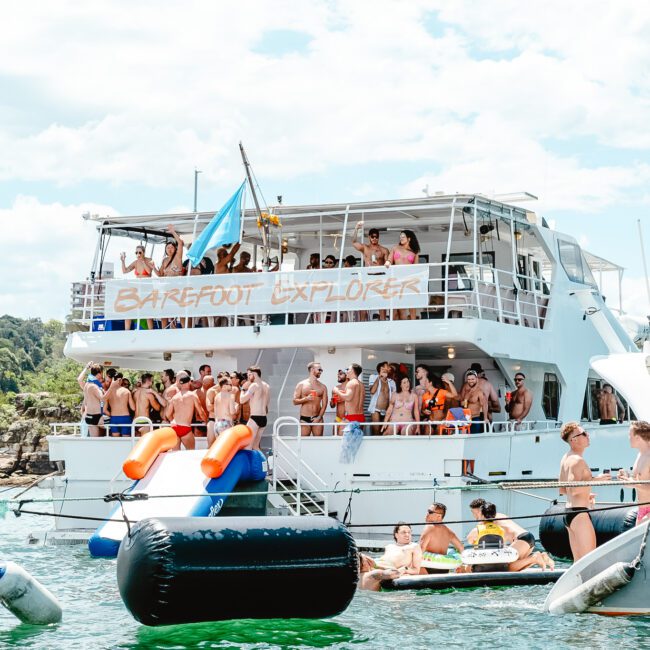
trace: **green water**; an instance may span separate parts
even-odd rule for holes
[[[481,589],[443,593],[426,592],[358,593],[346,612],[330,620],[255,620],[150,628],[138,624],[125,609],[119,595],[115,576],[116,560],[91,560],[85,546],[63,547],[28,546],[25,540],[31,531],[49,529],[52,519],[27,515],[17,518],[10,514],[0,524],[0,558],[17,562],[45,584],[61,601],[65,613],[61,624],[45,628],[20,624],[6,609],[0,606],[0,648],[41,648],[49,650],[76,648],[160,649],[251,648],[425,648],[438,647],[461,648],[524,648],[548,650],[552,648],[650,648],[650,618],[611,618],[589,615],[550,617],[542,612],[541,606],[550,587],[543,586],[521,587],[495,590]],[[216,591],[213,595],[216,609],[221,596]],[[273,598],[272,594],[254,596]]]

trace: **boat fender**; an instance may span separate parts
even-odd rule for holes
[[[546,551],[559,558],[572,559],[572,557],[567,530],[564,523],[564,516],[565,508],[564,504],[557,504],[546,510],[540,522],[539,531],[540,542]],[[637,506],[630,506],[615,509],[589,512],[596,533],[597,547],[635,526],[636,520]]]
[[[328,517],[275,517],[153,518],[143,520],[134,525],[130,536],[125,537],[120,546],[117,561],[117,580],[120,593],[126,607],[138,622],[151,626],[234,619],[263,618],[322,618],[336,615],[345,610],[353,597],[358,579],[358,553],[352,536],[340,522]]]
[[[630,582],[634,575],[635,571],[632,565],[626,562],[617,562],[591,578],[581,585],[575,588],[560,598],[550,603],[548,611],[552,614],[580,613],[585,611]]]
[[[37,580],[21,567],[13,562],[0,562],[0,602],[22,622],[35,625],[45,625],[57,623],[62,619],[62,609],[56,598]]]

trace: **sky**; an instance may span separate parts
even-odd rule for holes
[[[283,195],[285,204],[423,197],[423,190],[491,194],[529,191],[540,199],[527,205],[592,252],[625,266],[624,307],[631,314],[650,314],[637,222],[648,246],[650,235],[650,4],[636,1],[567,0],[539,2],[442,0],[240,0],[233,2],[142,0],[51,3],[0,1],[0,314],[63,319],[69,310],[70,283],[87,277],[97,239],[82,214],[144,214],[192,210],[195,168],[199,168],[198,210],[218,210],[243,178],[237,142],[243,141],[265,197]]]

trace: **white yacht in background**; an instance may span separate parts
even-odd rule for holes
[[[279,272],[145,279],[106,278],[107,263],[117,260],[119,251],[141,242],[156,263],[162,258],[167,224],[173,223],[187,244],[207,225],[214,213],[105,217],[91,217],[98,229],[98,247],[87,280],[74,284],[72,309],[77,331],[70,333],[64,353],[73,359],[140,370],[193,369],[209,362],[213,370],[242,369],[256,362],[272,391],[269,424],[262,446],[272,450],[270,505],[297,515],[332,513],[352,524],[354,534],[367,539],[388,536],[390,523],[421,520],[431,500],[443,501],[448,507],[447,520],[467,519],[469,501],[479,496],[495,501],[499,509],[514,515],[541,513],[558,491],[501,490],[495,483],[555,480],[565,447],[558,433],[562,421],[581,419],[592,435],[586,458],[596,473],[632,465],[625,423],[600,426],[596,394],[604,381],[613,385],[624,407],[621,419],[650,418],[646,358],[614,315],[595,278],[609,271],[622,275],[621,267],[583,251],[573,237],[550,229],[544,219],[520,205],[532,195],[513,196],[508,203],[471,193],[372,202],[272,207],[282,225],[260,230],[256,211],[245,211],[242,244],[258,267],[262,256],[278,257]],[[322,379],[330,391],[337,382],[337,370],[358,362],[366,382],[380,360],[402,364],[412,378],[416,364],[425,363],[436,373],[452,372],[459,390],[471,363],[480,363],[498,393],[502,409],[484,434],[365,436],[352,463],[341,460],[342,439],[327,426],[323,438],[301,438],[292,392],[312,359],[324,366]],[[99,497],[129,486],[120,466],[133,440],[82,437],[77,427],[59,425],[48,439],[51,460],[63,463],[66,472],[53,480],[54,497]],[[367,268],[350,242],[354,226],[359,221],[380,231],[380,243],[391,249],[403,228],[414,231],[422,247],[418,265]],[[55,505],[59,514],[52,539],[81,538],[95,525],[75,516],[108,516],[111,506],[100,501],[64,501]],[[522,372],[534,397],[530,415],[517,431],[507,419],[503,402],[517,372]],[[225,326],[120,331],[125,315],[132,319],[226,317]],[[393,306],[414,307],[417,320],[378,319],[379,308]],[[332,270],[306,270],[311,253],[332,254],[341,262]],[[613,486],[597,488],[598,500],[632,501],[632,490]],[[342,258],[351,254],[358,260],[355,268],[342,268]],[[529,520],[529,528],[536,532],[538,520]]]

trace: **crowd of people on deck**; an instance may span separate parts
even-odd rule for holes
[[[164,255],[159,265],[146,256],[145,246],[139,245],[135,247],[135,259],[127,264],[126,251],[120,254],[122,275],[127,276],[132,272],[136,278],[175,277],[187,275],[205,275],[239,273],[252,273],[262,270],[251,267],[251,253],[242,250],[237,261],[235,257],[242,244],[238,243],[217,248],[214,261],[207,255],[203,257],[197,266],[192,266],[187,258],[183,260],[185,243],[172,224],[166,228],[171,238],[165,244]],[[369,229],[367,242],[359,242],[359,233],[363,226],[363,221],[357,223],[353,231],[352,245],[361,255],[364,266],[383,266],[417,264],[419,260],[420,246],[414,231],[406,229],[400,233],[398,241],[390,250],[379,243],[379,231],[375,228]],[[348,268],[357,266],[357,259],[352,253],[339,260],[334,254],[326,254],[321,260],[321,253],[311,253],[306,269],[330,270],[340,266]],[[162,328],[223,325],[220,320],[195,319],[191,320],[162,318],[160,324]],[[393,315],[394,319],[416,319],[416,309],[397,309]],[[335,319],[332,315],[318,316],[313,322]],[[279,270],[279,262],[274,257],[274,264],[267,269],[272,272]],[[357,320],[356,315],[341,315],[341,321]],[[386,310],[380,310],[375,316],[381,320],[386,320]],[[358,320],[368,320],[369,312],[359,312]],[[148,330],[155,329],[154,320],[150,318],[146,320]],[[132,329],[133,321],[128,319],[123,322],[126,330]]]
[[[207,363],[200,366],[198,377],[193,377],[189,370],[163,370],[157,382],[152,373],[142,373],[132,387],[130,380],[115,368],[105,368],[90,361],[77,378],[84,395],[82,417],[90,436],[139,436],[151,430],[153,426],[167,424],[173,428],[178,437],[177,449],[182,444],[187,449],[195,449],[195,437],[206,437],[209,446],[221,432],[239,423],[245,424],[251,428],[254,438],[251,448],[259,449],[261,437],[266,426],[270,393],[269,385],[261,378],[261,369],[257,366],[250,366],[245,373],[223,370],[213,377],[211,368]]]
[[[302,436],[322,436],[325,430],[324,417],[328,405],[336,410],[335,423],[357,422],[365,424],[366,433],[373,435],[416,435],[449,434],[459,431],[466,433],[483,433],[495,414],[501,412],[501,406],[496,389],[486,377],[480,363],[473,363],[466,373],[460,391],[456,388],[454,374],[447,372],[438,377],[426,364],[418,364],[415,369],[416,385],[412,384],[407,368],[402,364],[381,361],[376,366],[376,372],[369,376],[367,383],[363,381],[361,365],[353,363],[347,369],[338,369],[336,385],[331,388],[331,398],[327,387],[320,379],[324,369],[318,361],[307,364],[308,377],[296,384],[293,399],[294,405],[299,406],[299,415]],[[515,376],[516,389],[506,394],[505,408],[514,427],[518,427],[528,415],[532,406],[533,395],[525,385],[525,373],[517,372]],[[343,426],[334,425],[333,434],[342,434]],[[371,396],[366,410],[365,406],[367,393]]]

